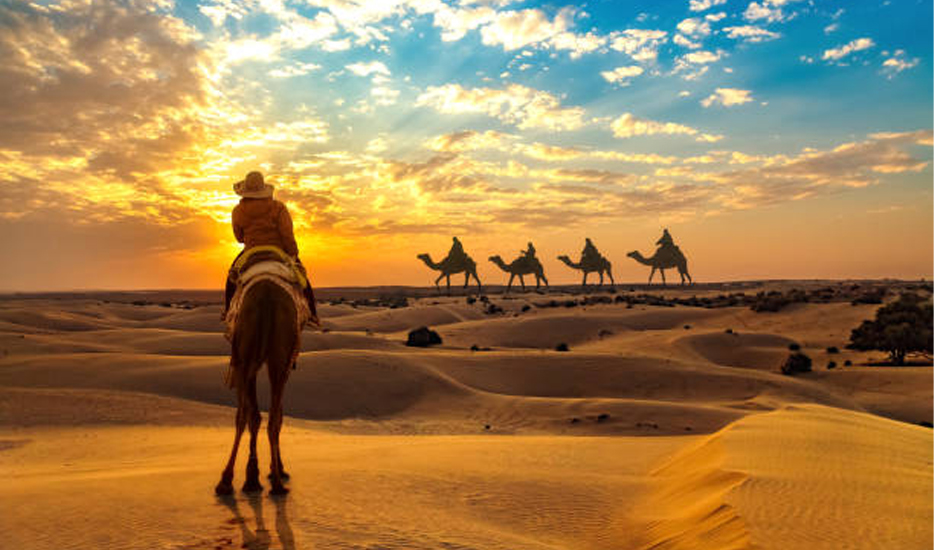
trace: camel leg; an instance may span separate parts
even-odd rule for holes
[[[609,276],[611,283],[612,286],[615,286],[615,281],[613,277],[612,273],[610,269],[607,270],[607,275]]]
[[[249,405],[247,414],[249,422],[250,436],[250,453],[246,470],[246,480],[242,488],[244,492],[262,491],[262,486],[259,481],[259,473],[257,451],[257,438],[259,429],[261,425],[261,417],[258,405],[256,393],[256,379],[254,375],[248,384],[246,395]]]
[[[664,287],[665,285],[666,287],[667,283],[665,275],[665,269],[661,269],[661,267],[659,270],[662,278],[663,284]]]
[[[446,275],[446,291],[449,296],[450,294],[450,274]]]
[[[523,292],[525,292],[526,288],[525,289],[524,279],[523,275],[520,274],[519,276],[520,282]]]
[[[475,270],[472,273],[472,275],[476,281],[478,286],[478,294],[482,294],[482,285],[479,279]]]
[[[602,270],[598,272],[600,278],[599,281],[599,285],[601,288],[604,282],[604,275]]]
[[[282,481],[288,477],[284,470],[282,462],[279,441],[283,417],[283,396],[285,383],[288,375],[287,366],[281,369],[269,368],[269,374],[271,390],[271,398],[267,430],[270,444],[271,464],[271,494],[282,495],[287,493],[288,489],[284,487]]]
[[[231,453],[225,468],[222,473],[221,479],[215,488],[216,495],[229,495],[233,493],[233,488],[232,483],[234,475],[234,468],[241,438],[247,422],[246,409],[246,400],[243,389],[238,389],[238,404],[235,422],[235,436]]]
[[[541,279],[543,280],[546,287],[550,286],[549,285],[548,281],[544,274],[542,274],[544,273],[540,274]]]
[[[586,286],[588,272],[584,271],[583,279],[582,283],[582,287],[585,288]]]
[[[468,287],[470,278],[470,273],[469,271],[465,271],[465,282],[463,286],[466,289]]]
[[[693,280],[688,272],[686,265],[683,265],[678,268],[682,278],[682,285],[686,276],[689,283],[689,284],[693,284]]]
[[[445,275],[442,272],[442,274],[438,276],[438,277],[435,281],[436,288],[439,293],[440,293],[440,288],[439,283],[442,278],[444,278]]]
[[[510,274],[510,277],[508,281],[507,286],[506,293],[508,293],[510,291],[512,282],[513,282],[515,276],[514,274]]]
[[[656,269],[653,265],[648,281],[649,286],[650,285],[652,281],[654,275],[656,271]]]

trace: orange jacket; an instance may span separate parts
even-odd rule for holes
[[[282,202],[270,198],[262,199],[243,198],[233,211],[232,216],[233,231],[237,241],[245,244],[245,249],[261,245],[270,245],[277,246],[293,257],[298,257],[298,251],[293,232],[292,220],[287,208]]]

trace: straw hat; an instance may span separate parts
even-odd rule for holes
[[[273,197],[274,187],[265,183],[262,174],[256,170],[247,174],[244,180],[234,183],[234,191],[239,195],[245,198],[268,198]]]

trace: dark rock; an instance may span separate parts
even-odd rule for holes
[[[599,424],[600,423],[607,421],[610,417],[610,415],[606,413],[602,413],[597,416],[596,420]]]
[[[839,353],[839,348],[835,346],[831,346],[825,349],[828,354],[835,354]]]
[[[569,346],[565,343],[558,343],[560,344],[556,345],[555,350],[561,352],[566,352],[570,351]]]
[[[429,347],[427,346],[442,344],[442,340],[439,334],[427,327],[421,327],[410,332],[406,344],[407,346],[418,347]]]
[[[827,365],[826,369],[827,368],[829,370],[836,368],[837,364],[835,361],[830,361]]]

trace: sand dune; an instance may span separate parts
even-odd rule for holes
[[[932,451],[930,430],[869,415],[810,405],[800,405],[763,415],[749,416],[698,442],[655,472],[658,483],[649,501],[661,514],[647,531],[645,548],[868,548],[927,548],[932,546]]]
[[[431,295],[394,309],[367,302],[320,304],[327,331],[304,333],[301,356],[286,389],[285,457],[294,476],[289,499],[247,498],[219,502],[211,492],[232,440],[234,394],[222,384],[230,351],[219,322],[219,306],[198,304],[178,293],[132,295],[132,302],[74,296],[0,299],[0,460],[15,507],[0,520],[6,544],[16,548],[262,548],[700,548],[928,548],[931,544],[931,430],[916,425],[932,418],[931,367],[871,367],[880,354],[843,350],[849,332],[876,307],[841,303],[795,305],[777,313],[759,314],[738,307],[714,309],[616,304],[581,304],[582,296],[526,294],[490,297],[496,312],[485,302]],[[814,373],[784,377],[777,370],[793,341],[814,359]],[[441,333],[443,345],[427,349],[405,347],[406,331],[425,324]],[[268,403],[265,374],[259,375],[260,406]],[[570,352],[554,351],[558,343],[568,344]]]

